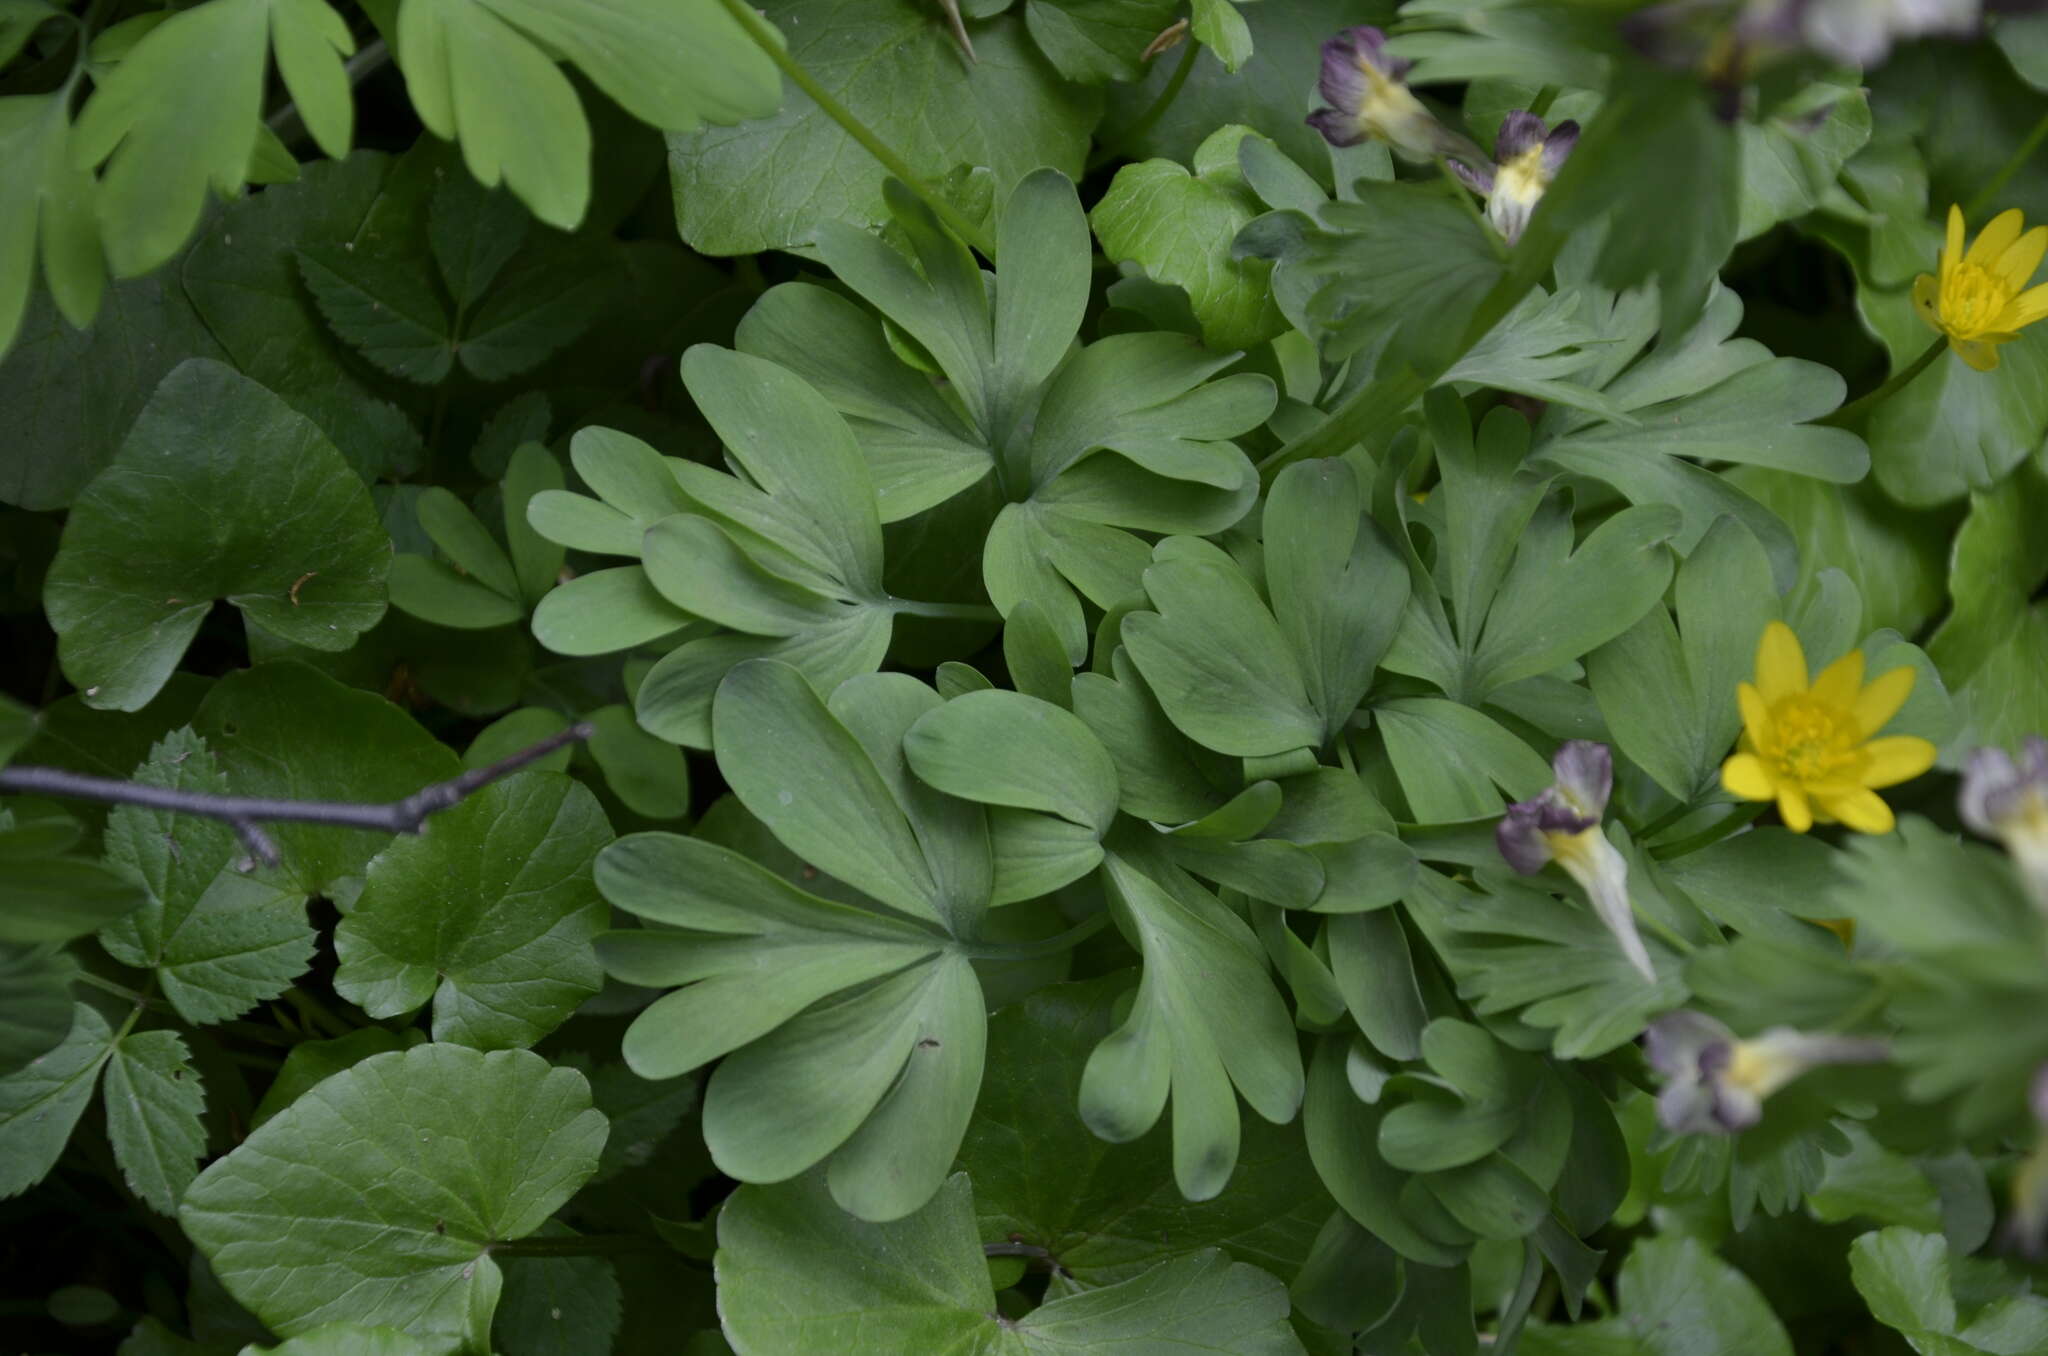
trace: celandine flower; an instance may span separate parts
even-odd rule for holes
[[[1991,371],[1999,365],[1998,345],[2017,339],[2019,330],[2048,316],[2048,285],[2027,287],[2048,249],[2048,225],[2023,231],[2023,215],[2017,208],[1998,214],[1964,251],[1964,219],[1959,207],[1951,206],[1937,273],[1916,277],[1912,300],[1925,323],[1948,338],[1950,349],[1977,371]]]
[[[1580,131],[1578,123],[1568,120],[1551,129],[1534,113],[1519,110],[1508,113],[1496,139],[1494,166],[1475,169],[1458,162],[1452,165],[1458,176],[1476,190],[1488,196],[1487,218],[1509,244],[1517,242],[1536,206],[1576,144]]]
[[[1842,823],[1862,833],[1887,833],[1895,826],[1891,809],[1874,791],[1916,777],[1931,766],[1937,753],[1932,742],[1913,736],[1874,737],[1905,703],[1916,678],[1910,667],[1892,669],[1865,686],[1863,653],[1851,650],[1809,683],[1806,660],[1796,634],[1783,622],[1767,625],[1757,652],[1754,684],[1740,683],[1738,695],[1744,728],[1738,752],[1724,762],[1721,781],[1726,790],[1747,800],[1775,800],[1786,827],[1805,833],[1815,820]]]
[[[2024,740],[2019,760],[1998,748],[1981,748],[1971,754],[1965,765],[1959,807],[1963,822],[1978,834],[1999,839],[2011,854],[2037,905],[2048,914],[2048,739],[2036,734]]]
[[[1601,830],[1600,822],[1612,787],[1612,758],[1605,745],[1576,739],[1562,744],[1553,760],[1554,784],[1532,799],[1510,805],[1495,834],[1498,850],[1511,867],[1521,874],[1534,874],[1554,860],[1584,888],[1598,917],[1615,936],[1629,962],[1648,980],[1655,981],[1655,970],[1638,933],[1627,888],[1627,864]]]
[[[1888,1057],[1888,1045],[1878,1040],[1802,1033],[1788,1027],[1773,1028],[1750,1040],[1738,1039],[1725,1024],[1698,1012],[1682,1010],[1665,1014],[1652,1022],[1645,1033],[1647,1061],[1668,1080],[1658,1097],[1657,1112],[1660,1124],[1674,1133],[1731,1133],[1753,1126],[1761,1119],[1763,1099],[1804,1073],[1824,1065],[1880,1062]]]
[[[1319,90],[1329,107],[1317,109],[1305,119],[1333,146],[1348,147],[1369,139],[1381,140],[1411,160],[1426,161],[1442,156],[1484,164],[1484,156],[1473,142],[1441,124],[1404,84],[1404,77],[1413,64],[1386,54],[1384,33],[1378,28],[1358,25],[1323,43]]]

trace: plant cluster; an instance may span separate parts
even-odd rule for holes
[[[0,0],[0,1194],[7,1346],[136,1356],[1219,1352],[1259,1356],[2048,1354],[2048,455],[2048,170],[2048,14],[1966,0],[770,0]]]

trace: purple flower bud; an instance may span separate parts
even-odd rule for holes
[[[1305,120],[1333,146],[1348,147],[1372,138],[1383,141],[1408,158],[1424,162],[1441,156],[1482,166],[1486,159],[1468,139],[1444,127],[1403,83],[1411,63],[1387,54],[1385,33],[1371,26],[1358,26],[1343,31],[1323,44],[1318,88],[1328,107],[1316,109]]]
[[[1637,930],[1627,886],[1627,863],[1600,830],[1600,820],[1612,787],[1612,753],[1602,744],[1576,740],[1562,744],[1553,760],[1554,784],[1529,800],[1509,805],[1496,830],[1496,845],[1504,860],[1520,874],[1534,874],[1554,860],[1583,887],[1597,915],[1614,935],[1630,964],[1648,981],[1656,981],[1655,969]]]
[[[1958,807],[1963,822],[1976,833],[2002,841],[2037,906],[2048,916],[2048,739],[2035,734],[2024,740],[2017,760],[2001,748],[1989,747],[1976,750],[1966,760]]]
[[[1781,1026],[1750,1040],[1739,1040],[1727,1026],[1704,1014],[1680,1009],[1657,1018],[1644,1033],[1647,1062],[1667,1080],[1657,1099],[1659,1123],[1674,1134],[1731,1133],[1753,1126],[1761,1117],[1763,1099],[1804,1073],[1823,1065],[1880,1062],[1890,1056],[1886,1042],[1871,1039],[1809,1034]]]

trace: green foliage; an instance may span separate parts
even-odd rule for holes
[[[2016,1356],[2048,1349],[2038,1252],[2048,1229],[2048,783],[2030,736],[2047,733],[2048,338],[2005,295],[2033,282],[1940,263],[1951,202],[1975,236],[2005,207],[2048,215],[2042,22],[1890,5],[1758,6],[1589,6],[1550,0],[773,0],[0,0],[0,1142],[14,1345],[127,1353],[1305,1353],[1321,1356],[1784,1356],[1810,1349]],[[1518,157],[1533,113],[1557,139]]]

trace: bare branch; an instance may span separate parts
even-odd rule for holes
[[[214,818],[230,825],[254,859],[274,868],[280,860],[274,841],[261,826],[261,822],[302,822],[394,833],[418,834],[431,814],[453,807],[484,786],[526,766],[571,743],[587,740],[596,732],[592,723],[581,722],[488,766],[427,787],[399,801],[380,804],[217,795],[147,785],[133,781],[91,776],[56,768],[28,765],[0,766],[0,791],[94,800]]]

